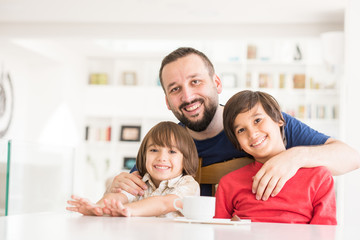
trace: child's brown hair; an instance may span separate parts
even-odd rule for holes
[[[172,148],[174,144],[180,151],[183,155],[183,174],[188,175],[195,176],[197,171],[199,162],[197,150],[194,142],[192,138],[185,128],[173,122],[168,121],[164,121],[159,123],[150,129],[144,138],[139,149],[138,154],[136,160],[136,166],[141,176],[143,176],[147,173],[146,166],[146,154],[147,148],[149,141],[158,146]]]
[[[283,122],[284,124],[279,128],[283,138],[284,144],[286,147],[286,141],[284,127],[285,127],[285,121],[281,112],[280,107],[278,103],[274,97],[264,92],[256,91],[245,90],[237,93],[229,99],[224,108],[223,116],[223,120],[224,130],[229,139],[237,149],[241,150],[241,147],[237,140],[235,135],[234,122],[238,114],[251,110],[257,103],[260,103],[264,109],[266,113],[275,123]]]

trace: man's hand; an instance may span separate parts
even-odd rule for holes
[[[73,195],[70,197],[74,200],[70,200],[66,202],[71,205],[73,206],[71,207],[66,207],[67,210],[82,213],[80,214],[91,216],[103,216],[104,214],[103,210],[103,206],[91,203],[88,199],[78,197],[78,196]]]
[[[147,189],[147,185],[140,179],[142,179],[138,171],[134,171],[133,173],[122,172],[114,178],[109,190],[108,191],[110,192],[117,193],[123,190],[135,196],[138,195],[143,195],[145,190]]]
[[[252,192],[256,195],[256,200],[262,200],[266,201],[270,196],[274,197],[279,193],[287,181],[295,175],[298,170],[301,166],[298,165],[298,159],[292,155],[291,151],[287,150],[273,157],[266,162],[253,178]]]

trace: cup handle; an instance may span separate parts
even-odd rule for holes
[[[183,209],[180,208],[176,206],[176,202],[178,201],[182,201],[182,199],[180,198],[178,198],[174,200],[173,205],[176,210],[180,212],[184,215],[183,213]]]

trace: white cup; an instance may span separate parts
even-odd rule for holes
[[[175,199],[173,203],[175,209],[181,212],[186,218],[196,220],[209,220],[213,218],[215,214],[215,197],[199,196],[185,196],[187,197]],[[182,209],[176,206],[177,201],[181,201],[183,203],[183,207]]]

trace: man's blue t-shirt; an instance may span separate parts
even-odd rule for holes
[[[229,160],[235,158],[243,157],[248,156],[245,152],[237,150],[227,137],[223,129],[218,135],[212,138],[204,140],[194,140],[198,153],[199,157],[203,158],[203,166],[211,165],[212,164]],[[315,130],[298,120],[285,113],[282,113],[285,121],[285,135],[287,143],[286,149],[297,146],[302,146],[321,145],[325,143],[329,137],[326,135]],[[211,194],[211,185],[201,185],[201,195],[206,196]],[[132,168],[131,172],[136,170],[136,168]],[[181,123],[178,123],[182,126],[185,126]]]

